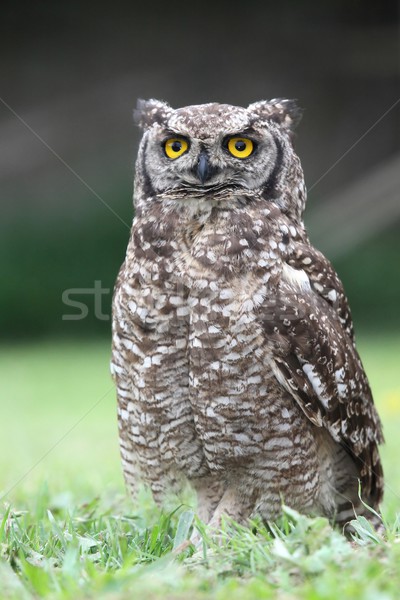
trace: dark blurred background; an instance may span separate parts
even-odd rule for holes
[[[132,215],[132,173],[139,135],[132,122],[132,110],[138,97],[167,99],[174,107],[211,101],[245,105],[259,99],[278,97],[296,98],[305,110],[296,141],[310,193],[306,219],[312,241],[331,258],[346,286],[357,327],[393,329],[400,326],[400,237],[400,155],[399,10],[397,2],[362,0],[209,2],[113,3],[54,2],[47,1],[3,3],[0,26],[0,184],[1,188],[0,265],[1,276],[0,325],[2,335],[10,339],[55,335],[109,335],[110,292],[103,292],[101,310],[95,316],[94,297],[90,292],[73,292],[74,299],[89,304],[86,319],[63,320],[62,315],[79,313],[79,309],[63,305],[63,294],[68,288],[90,290],[97,284],[110,291],[126,249]]]

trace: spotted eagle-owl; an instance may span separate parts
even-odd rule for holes
[[[294,101],[278,99],[253,103],[247,108],[214,103],[175,109],[157,100],[139,101],[135,119],[144,131],[137,158],[134,195],[136,211],[126,256],[116,284],[113,305],[113,346],[112,371],[117,387],[121,455],[126,482],[133,491],[141,479],[149,484],[157,503],[169,489],[177,491],[188,480],[197,493],[199,517],[216,526],[224,513],[243,523],[255,513],[267,521],[278,516],[283,502],[303,513],[322,514],[342,524],[364,510],[359,498],[359,481],[364,501],[376,509],[382,497],[383,476],[377,447],[382,440],[381,426],[355,344],[351,316],[341,282],[328,260],[310,244],[302,219],[306,192],[300,161],[293,147],[293,130],[301,114]]]

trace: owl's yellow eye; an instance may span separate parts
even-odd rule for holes
[[[252,141],[248,138],[240,137],[233,137],[228,140],[227,147],[229,151],[234,157],[241,158],[245,158],[251,155],[254,149],[254,145]]]
[[[164,149],[167,156],[172,159],[176,159],[177,158],[187,151],[189,145],[187,141],[181,138],[170,138],[165,141],[164,145]]]

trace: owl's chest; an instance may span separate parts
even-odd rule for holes
[[[265,255],[260,258],[260,252],[242,232],[230,234],[221,227],[206,225],[192,230],[191,244],[182,244],[182,248],[175,258],[175,276],[178,282],[182,283],[187,295],[184,299],[188,312],[187,335],[187,353],[190,371],[190,387],[197,392],[204,392],[210,399],[217,389],[226,397],[240,401],[245,396],[263,393],[263,381],[266,375],[265,360],[265,349],[262,318],[264,299],[271,293],[271,278],[274,267],[266,268]],[[234,402],[229,400],[231,407]]]
[[[226,224],[217,219],[216,223],[193,221],[176,244],[176,249],[171,259],[172,293],[177,293],[184,308],[179,314],[185,314],[187,326],[187,346],[191,367],[219,372],[222,367],[224,373],[240,371],[244,364],[260,355],[263,344],[263,306],[267,297],[274,294],[274,284],[279,274],[279,262],[277,254],[272,249],[260,244],[251,228],[226,229]]]
[[[206,457],[209,465],[220,468],[232,459],[238,461],[234,448],[240,448],[241,458],[252,456],[259,450],[255,442],[264,440],[263,428],[266,421],[273,423],[277,402],[273,406],[264,400],[272,393],[276,399],[280,394],[275,393],[276,382],[269,367],[263,324],[265,301],[274,292],[273,281],[278,268],[275,254],[257,248],[242,234],[230,236],[223,229],[199,227],[190,244],[177,236],[172,253],[139,269],[142,285],[138,293],[139,299],[150,298],[154,301],[146,317],[154,328],[151,336],[162,339],[164,347],[167,339],[171,349],[169,364],[180,364],[180,376],[175,377],[168,386],[172,402],[165,402],[160,417],[163,428],[185,413],[189,432],[182,424],[176,434],[183,439],[194,438]],[[144,388],[149,393],[143,400],[151,405],[153,396],[150,392],[162,382],[164,360],[161,356],[160,366],[152,370],[141,369],[141,373],[146,380]],[[182,450],[182,464],[186,462],[186,450]],[[153,363],[146,354],[150,351],[145,347],[147,364]]]
[[[240,417],[240,411],[235,410],[247,401],[266,394],[269,375],[266,366],[263,327],[260,309],[267,291],[267,285],[248,273],[247,277],[216,283],[215,281],[204,287],[194,285],[188,297],[189,317],[187,354],[189,360],[191,396],[196,398],[196,407],[210,418],[215,416],[212,406],[216,403],[229,405],[230,418]]]
[[[265,438],[265,423],[269,423],[271,436],[275,435],[276,413],[285,408],[285,402],[277,388],[277,383],[269,365],[268,348],[265,343],[263,323],[263,304],[269,291],[268,278],[259,277],[250,272],[231,279],[212,280],[205,286],[205,278],[194,281],[188,299],[189,314],[187,354],[189,373],[188,399],[191,407],[197,434],[202,441],[202,448],[211,470],[228,468],[230,464],[238,465],[256,457],[262,449]],[[274,404],[267,400],[274,396]]]

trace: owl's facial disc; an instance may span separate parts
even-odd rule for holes
[[[265,128],[253,127],[248,123],[240,130],[220,128],[203,132],[180,123],[174,123],[174,127],[157,125],[148,131],[144,144],[144,167],[153,187],[155,195],[170,199],[181,200],[198,198],[211,199],[218,201],[228,199],[241,202],[244,196],[260,195],[262,187],[276,165],[277,147],[273,136]]]
[[[188,192],[200,192],[207,194],[239,191],[248,191],[249,187],[246,180],[247,173],[252,171],[252,166],[247,162],[252,160],[259,143],[244,135],[238,134],[225,136],[218,134],[212,138],[200,139],[182,135],[176,132],[173,136],[164,137],[161,142],[164,158],[161,166],[165,166],[164,180],[174,177],[173,184],[165,190],[170,198],[176,191],[180,199],[184,190]]]

